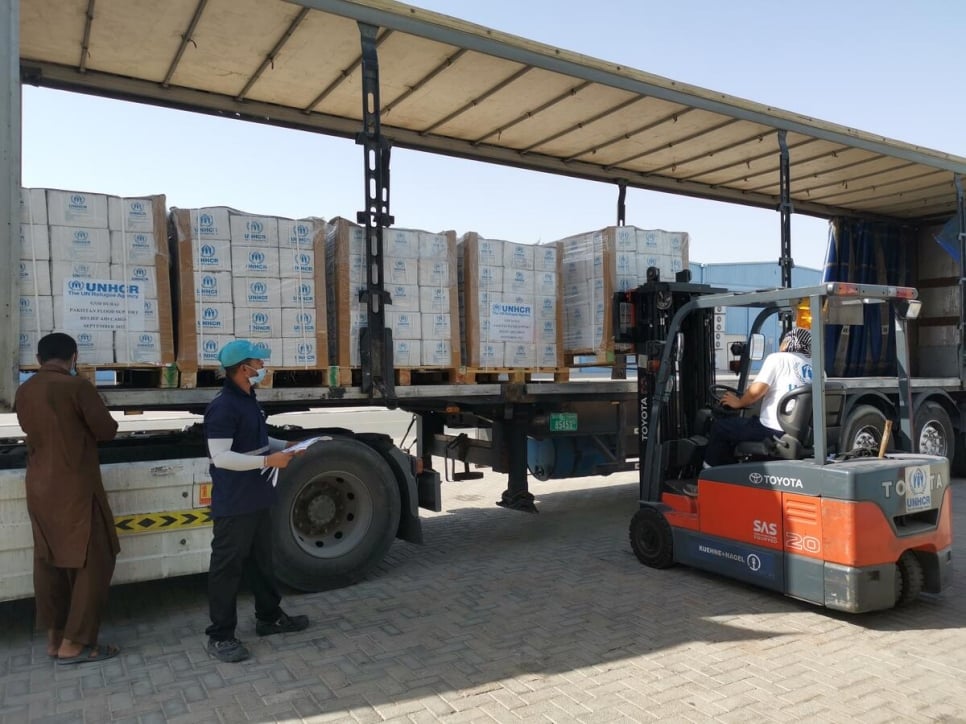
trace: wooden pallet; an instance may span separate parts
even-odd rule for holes
[[[265,389],[279,388],[327,387],[327,369],[297,368],[280,368],[274,367],[267,370],[265,378],[257,387]],[[217,368],[203,368],[199,369],[183,369],[180,373],[180,387],[184,389],[219,387],[223,385],[223,377],[219,376]]]
[[[128,388],[157,389],[170,389],[179,387],[179,371],[175,365],[157,366],[143,366],[124,364],[89,365],[77,364],[77,375],[97,385],[97,372],[110,372],[114,374],[116,382],[114,386]],[[34,372],[39,369],[39,365],[27,365],[20,368],[22,372]]]
[[[433,385],[456,384],[460,382],[460,370],[453,368],[395,368],[394,373],[394,385],[399,386]],[[362,380],[362,368],[351,367],[331,366],[328,370],[328,383],[330,387],[360,387]]]
[[[493,384],[501,382],[520,383],[528,383],[533,381],[533,375],[541,375],[552,376],[553,382],[568,382],[570,377],[570,370],[566,368],[475,368],[465,367],[460,370],[458,382],[465,384]]]

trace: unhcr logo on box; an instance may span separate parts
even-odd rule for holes
[[[244,230],[244,239],[250,241],[261,241],[263,242],[268,240],[263,222],[255,220],[249,220],[245,222]]]
[[[314,291],[312,285],[308,283],[302,283],[297,286],[294,301],[304,303],[314,303]]]
[[[264,303],[268,303],[268,287],[263,281],[254,281],[249,284],[247,299],[248,302]]]
[[[307,312],[301,312],[296,315],[294,331],[302,333],[311,333],[315,331],[315,327],[311,313]]]
[[[300,342],[296,348],[296,364],[314,364],[316,360],[315,349],[311,343],[305,342]]]
[[[200,213],[197,218],[197,233],[200,235],[212,235],[218,232],[215,226],[214,217],[208,213]]]
[[[82,194],[76,193],[70,196],[68,200],[68,209],[76,211],[88,211],[89,209],[86,196]]]
[[[130,201],[129,212],[129,216],[143,219],[147,217],[147,215],[144,202],[139,200]]]
[[[83,230],[76,230],[72,235],[72,243],[77,246],[88,246],[92,243],[88,232]]]
[[[249,271],[267,271],[268,267],[267,267],[265,254],[258,250],[253,250],[249,252],[246,268]]]
[[[208,339],[203,342],[201,352],[202,360],[207,362],[212,361],[217,361],[217,354],[219,350],[218,342],[214,340]]]
[[[201,282],[201,288],[199,291],[199,295],[203,297],[216,297],[218,294],[217,278],[210,274],[202,275]]]
[[[202,328],[217,330],[222,328],[223,326],[220,320],[219,310],[215,307],[208,306],[203,309],[201,323]]]
[[[251,317],[250,328],[252,333],[260,332],[263,333],[267,333],[271,332],[270,316],[264,312],[254,312]]]

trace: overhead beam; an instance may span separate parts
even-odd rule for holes
[[[236,97],[237,100],[243,100],[267,68],[273,65],[276,58],[279,54],[284,46],[311,10],[303,7],[274,46],[248,81]]]
[[[208,0],[199,0],[188,27],[181,37],[181,41],[177,50],[169,66],[169,68],[162,82],[162,87],[168,87],[176,71],[188,44],[193,42],[193,35],[208,2]]]

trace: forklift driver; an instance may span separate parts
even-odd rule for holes
[[[736,462],[733,450],[738,443],[765,440],[783,434],[778,418],[778,407],[781,397],[790,390],[811,383],[812,374],[811,361],[811,332],[803,328],[793,328],[782,337],[778,352],[768,355],[754,381],[740,397],[731,392],[726,392],[721,399],[721,404],[727,408],[738,409],[749,408],[761,399],[760,416],[744,417],[723,417],[715,420],[705,452],[705,467],[717,466]]]

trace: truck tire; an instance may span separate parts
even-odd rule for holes
[[[654,507],[644,506],[638,510],[633,517],[629,527],[629,534],[632,549],[640,562],[650,567],[659,569],[668,568],[673,564],[673,536],[671,528],[663,514]]]
[[[292,462],[279,477],[279,498],[273,510],[274,559],[276,575],[280,581],[298,590],[319,591],[346,586],[358,581],[383,559],[398,531],[401,509],[400,492],[393,472],[380,453],[365,443],[350,437],[335,437],[331,440],[318,443]]]
[[[900,607],[908,605],[916,600],[923,589],[924,581],[924,572],[920,561],[912,551],[905,551],[900,557],[896,565],[896,606]]]
[[[842,431],[839,450],[844,453],[859,449],[867,449],[878,453],[885,427],[886,417],[879,409],[870,405],[858,405],[849,415]]]
[[[945,410],[938,402],[928,401],[921,405],[917,412],[915,421],[916,437],[916,452],[920,453],[945,457],[951,461],[955,457],[956,445],[955,434],[949,417]]]

